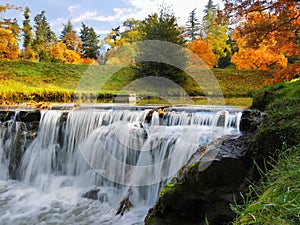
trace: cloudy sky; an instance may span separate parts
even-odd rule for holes
[[[62,29],[62,24],[67,22],[69,18],[78,31],[81,26],[81,21],[86,24],[95,28],[96,32],[104,38],[111,29],[120,25],[128,18],[143,19],[150,14],[158,11],[159,5],[163,4],[171,6],[173,9],[180,25],[184,25],[186,22],[190,12],[195,8],[197,8],[197,12],[198,18],[202,18],[204,6],[206,5],[208,0],[137,0],[107,0],[103,1],[89,0],[52,0],[48,1],[34,0],[9,0],[8,3],[25,8],[27,5],[31,11],[31,20],[33,20],[34,16],[42,11],[46,11],[46,16],[53,30],[59,35]],[[10,13],[6,13],[3,17],[16,17],[19,21],[23,20],[22,12],[12,11]],[[214,0],[214,3],[220,3],[220,7],[222,7],[221,0]]]

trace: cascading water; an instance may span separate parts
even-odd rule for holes
[[[224,111],[182,112],[169,111],[160,118],[158,113],[154,110],[150,124],[145,120],[150,110],[85,110],[79,109],[66,113],[59,110],[50,110],[42,112],[39,128],[38,135],[23,154],[17,180],[9,179],[9,148],[12,137],[8,135],[11,126],[1,127],[0,135],[0,224],[142,224],[148,209],[154,204],[162,186],[173,177],[197,149],[224,135],[237,135],[241,113]],[[126,197],[134,204],[132,209],[121,217],[115,215],[120,202]],[[10,124],[16,123],[11,119]]]

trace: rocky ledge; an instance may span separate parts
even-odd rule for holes
[[[261,113],[257,111],[248,110],[243,113],[241,127],[243,135],[236,137],[230,137],[219,139],[204,148],[199,149],[179,172],[177,176],[168,184],[163,188],[157,201],[154,207],[150,209],[145,220],[145,225],[175,225],[179,224],[192,225],[207,224],[207,220],[210,225],[219,224],[228,224],[235,216],[229,205],[239,201],[241,190],[248,185],[246,178],[252,176],[253,170],[252,158],[254,153],[251,140],[254,136],[257,126],[260,122],[262,117]]]

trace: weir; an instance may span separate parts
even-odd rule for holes
[[[145,107],[117,106],[90,106],[76,107],[66,105],[62,107],[54,106],[49,110],[41,111],[39,125],[33,125],[34,121],[27,122],[25,117],[20,117],[20,111],[2,113],[0,128],[0,195],[0,211],[4,212],[0,217],[0,224],[43,223],[104,224],[142,224],[148,209],[153,206],[163,185],[175,176],[179,170],[199,148],[221,137],[239,134],[240,119],[242,114],[241,109],[234,108],[174,107],[167,108]],[[115,215],[122,199],[127,199],[130,203],[131,209],[121,217]]]

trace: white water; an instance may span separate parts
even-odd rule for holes
[[[157,113],[153,113],[153,121],[149,124],[145,123],[144,119],[148,111],[111,110],[101,111],[81,110],[69,112],[67,120],[63,121],[63,111],[50,110],[42,113],[38,135],[28,148],[22,158],[19,180],[8,180],[8,169],[7,148],[3,148],[4,138],[8,144],[11,138],[4,137],[3,128],[0,133],[0,224],[125,224],[142,224],[147,211],[155,202],[161,188],[165,182],[171,179],[197,149],[221,136],[237,134],[241,113],[218,112],[200,113],[171,112],[161,123]],[[128,193],[134,206],[131,210],[122,217],[115,214],[120,202]],[[98,196],[102,196],[101,200],[92,200],[81,197],[88,191],[96,188],[100,189]],[[225,115],[223,126],[217,126],[220,115]],[[10,129],[6,128],[5,133]]]

